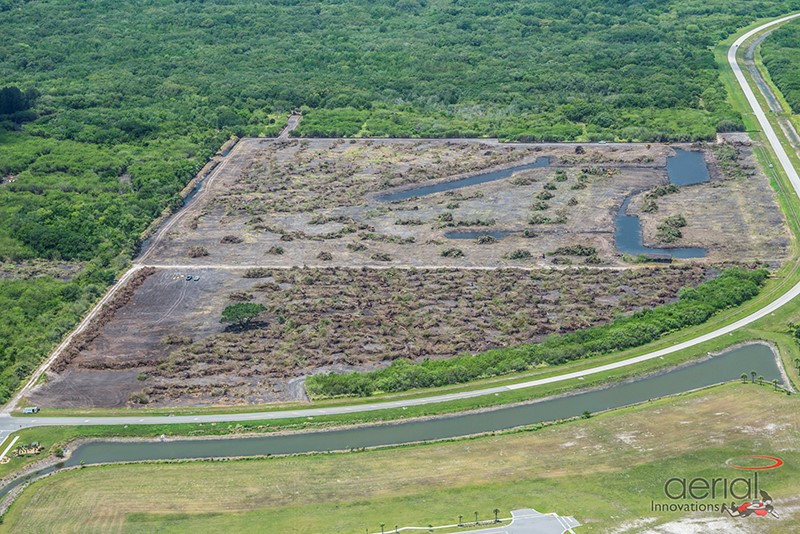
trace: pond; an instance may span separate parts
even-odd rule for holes
[[[454,190],[507,178],[518,172],[531,169],[548,167],[550,164],[550,157],[539,157],[535,162],[500,170],[488,172],[470,176],[455,180],[417,187],[416,188],[399,191],[378,196],[378,200],[385,202],[395,202],[417,197]]]
[[[632,197],[628,196],[624,201],[616,216],[615,227],[615,241],[617,250],[622,253],[637,256],[644,254],[668,255],[674,258],[700,258],[705,256],[707,251],[703,248],[691,247],[661,248],[653,248],[644,246],[643,241],[641,224],[638,216],[625,214]]]
[[[694,247],[652,248],[644,246],[643,241],[641,224],[638,216],[626,214],[632,196],[627,196],[617,214],[615,222],[615,240],[617,251],[634,256],[645,254],[666,255],[671,257],[684,259],[705,257],[707,251],[703,248]],[[667,173],[671,183],[681,186],[688,186],[706,182],[710,180],[709,171],[702,152],[679,149],[675,149],[676,154],[667,159]]]
[[[710,181],[709,171],[702,152],[697,151],[685,150],[679,148],[675,150],[676,155],[667,158],[667,173],[671,183],[681,186],[693,185]]]
[[[445,232],[445,237],[449,239],[477,239],[481,237],[489,236],[496,239],[500,239],[516,232],[509,230],[488,231],[486,230],[456,230],[454,231]]]
[[[728,381],[738,380],[741,374],[753,371],[768,380],[782,380],[773,351],[761,344],[753,344],[730,350],[723,354],[665,372],[617,384],[607,388],[547,399],[528,404],[494,409],[482,412],[423,420],[328,431],[309,432],[296,434],[252,437],[134,442],[97,441],[79,446],[65,462],[65,466],[76,466],[81,464],[112,463],[149,460],[255,456],[345,450],[443,439],[500,430],[578,416],[587,411],[592,413],[642,402]],[[23,480],[19,479],[0,490],[0,497]],[[36,476],[56,470],[48,467],[30,476]]]

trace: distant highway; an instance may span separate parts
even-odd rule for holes
[[[267,420],[345,414],[438,403],[484,396],[576,379],[662,357],[723,336],[748,325],[768,315],[800,295],[800,282],[782,295],[759,310],[731,324],[685,342],[639,356],[588,369],[511,385],[412,399],[323,408],[298,409],[281,411],[187,416],[149,416],[79,417],[10,417],[10,411],[55,358],[61,348],[84,327],[100,306],[93,311],[65,341],[6,407],[0,415],[0,439],[15,430],[26,427],[58,425],[80,426],[85,425],[176,424]],[[748,83],[737,60],[737,50],[746,40],[760,32],[789,20],[800,17],[798,13],[762,25],[748,32],[737,40],[728,50],[728,61],[761,127],[768,142],[774,151],[796,194],[800,197],[800,177]],[[118,283],[103,300],[108,299],[119,286]],[[157,235],[158,239],[165,234],[165,227]],[[142,266],[134,265],[132,271]]]

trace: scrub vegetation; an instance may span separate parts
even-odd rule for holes
[[[393,392],[419,388],[436,387],[525,370],[544,364],[552,365],[640,346],[653,341],[668,333],[690,326],[702,324],[719,311],[736,306],[757,295],[768,274],[766,270],[727,269],[717,278],[692,289],[687,288],[681,291],[677,302],[618,318],[606,324],[565,334],[548,336],[540,343],[493,350],[475,355],[465,355],[445,360],[428,360],[415,364],[406,359],[397,359],[387,368],[364,373],[336,374],[332,373],[313,375],[306,380],[307,393],[315,397],[326,397],[346,395],[367,396],[377,392]]]
[[[770,76],[788,103],[795,114],[800,114],[800,24],[793,22],[781,27],[772,34],[761,44],[761,53],[764,64],[767,68]]]

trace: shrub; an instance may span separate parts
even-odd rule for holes
[[[147,404],[151,401],[149,395],[142,391],[143,392],[132,393],[129,397],[129,402],[136,404]]]
[[[455,248],[451,248],[442,251],[441,254],[442,257],[453,258],[459,258],[464,256],[464,252],[459,249]]]
[[[243,242],[243,240],[241,237],[233,235],[227,235],[223,237],[222,237],[220,241],[221,244],[237,244]]]
[[[594,247],[581,245],[574,245],[570,246],[563,246],[558,248],[553,252],[549,254],[551,255],[583,256],[589,256],[596,255],[597,251]]]
[[[523,249],[517,249],[504,256],[508,259],[513,260],[520,260],[527,259],[531,257],[530,251]]]
[[[367,249],[366,245],[362,243],[355,242],[355,243],[352,242],[347,244],[347,248],[352,251],[362,251]]]
[[[275,255],[282,255],[285,253],[285,249],[283,247],[279,246],[273,246],[269,248],[267,252],[270,254]]]
[[[490,235],[482,235],[484,236],[479,236],[476,240],[477,245],[478,244],[492,244],[497,242],[498,240],[494,237]]]
[[[378,261],[387,262],[392,261],[392,256],[386,253],[375,253],[370,257],[374,260]]]
[[[657,228],[657,235],[658,239],[664,242],[670,243],[682,238],[682,233],[679,229],[687,225],[685,219],[682,215],[676,215],[666,218]]]
[[[253,268],[247,269],[243,275],[242,274],[243,278],[248,278],[252,279],[263,278],[271,276],[271,271],[266,268],[257,267],[259,268]]]
[[[317,255],[317,259],[318,259],[322,261],[330,261],[334,258],[333,257],[331,253],[326,251],[322,251]]]
[[[191,258],[195,258],[208,256],[210,254],[206,248],[199,246],[195,246],[197,247],[192,247],[187,250],[187,255]]]

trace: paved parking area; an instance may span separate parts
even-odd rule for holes
[[[563,517],[556,514],[543,514],[533,509],[512,510],[512,521],[509,525],[477,530],[469,531],[463,534],[562,534],[565,532],[572,532],[573,528],[580,526],[580,524],[574,517]]]

